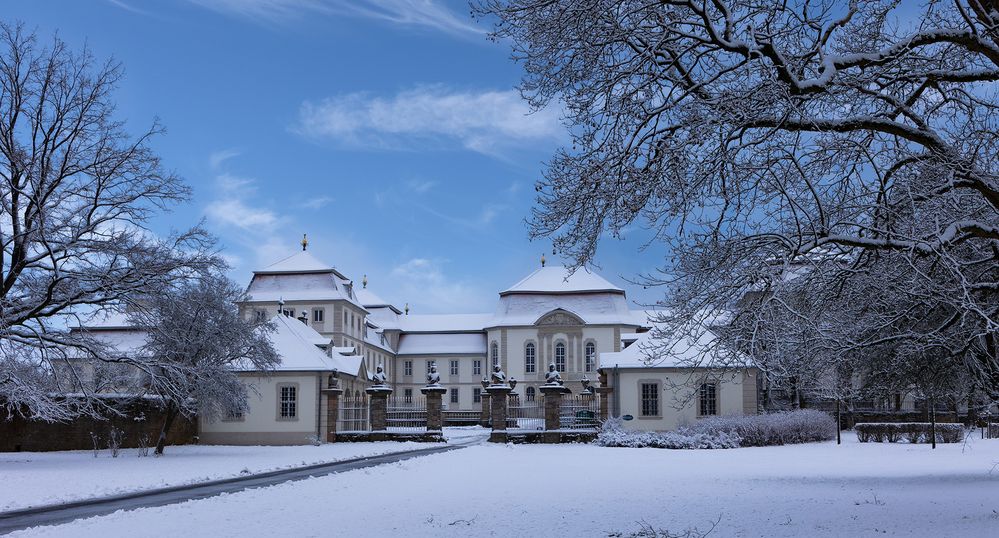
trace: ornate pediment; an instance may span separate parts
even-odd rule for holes
[[[562,309],[556,309],[544,315],[534,323],[538,326],[578,326],[586,324],[583,320],[574,314]]]

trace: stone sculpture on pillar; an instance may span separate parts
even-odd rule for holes
[[[494,366],[493,371],[491,375],[491,385],[506,385],[507,381],[505,373],[501,369],[498,364]]]
[[[387,386],[387,377],[381,365],[378,365],[375,372],[372,377],[373,385],[376,386]]]
[[[545,377],[546,385],[562,385],[563,381],[554,363],[550,363],[548,371],[545,373]]]
[[[427,381],[427,387],[433,387],[440,386],[440,376],[437,370],[436,362],[431,364],[430,372],[426,375]]]

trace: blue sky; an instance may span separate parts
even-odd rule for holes
[[[158,116],[168,132],[153,143],[168,167],[179,172],[195,190],[193,200],[154,223],[157,231],[187,227],[203,218],[220,239],[236,280],[247,283],[250,272],[295,252],[303,233],[309,233],[311,251],[358,281],[367,273],[372,290],[399,305],[409,302],[416,313],[491,311],[498,293],[537,267],[542,251],[552,260],[550,242],[528,240],[525,221],[534,202],[534,185],[551,153],[567,139],[556,109],[529,113],[515,89],[521,74],[507,44],[488,41],[483,26],[470,18],[467,3],[423,0],[376,0],[352,2],[317,0],[178,0],[154,3],[135,0],[43,1],[3,3],[3,20],[26,22],[44,40],[56,32],[75,49],[87,44],[98,58],[113,57],[124,64],[126,75],[116,95],[120,115],[137,132]],[[616,284],[661,264],[663,251],[654,247],[640,253],[642,231],[636,229],[625,241],[605,240],[598,261],[601,273]],[[642,302],[656,300],[658,292],[628,286],[629,297]]]

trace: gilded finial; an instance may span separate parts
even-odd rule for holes
[[[541,262],[541,266],[545,268],[546,260],[544,253],[543,253],[540,260]]]
[[[362,287],[366,289],[366,288],[368,281],[366,274],[363,276],[362,283]]]
[[[405,315],[408,315],[410,310],[410,308],[407,301],[407,303],[405,305],[404,312],[405,310]]]
[[[303,237],[301,242],[302,250],[306,251],[308,244],[307,234],[303,234]]]

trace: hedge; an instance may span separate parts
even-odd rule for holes
[[[895,443],[902,440],[912,443],[929,443],[932,439],[931,431],[932,423],[910,422],[906,423],[858,423],[854,427],[859,442],[882,442]],[[964,435],[964,428],[962,424],[944,423],[937,423],[936,428],[936,443],[953,443],[962,442]]]

